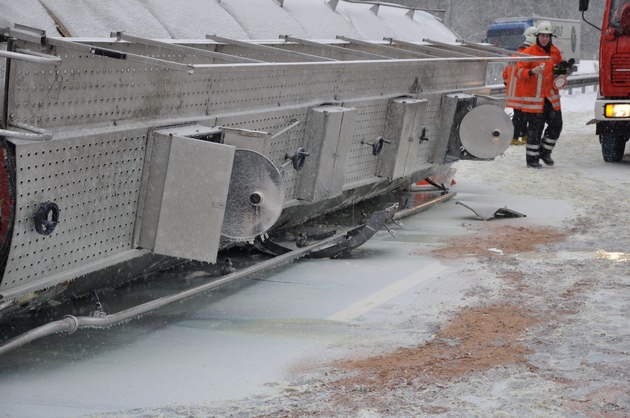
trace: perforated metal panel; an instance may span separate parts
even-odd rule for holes
[[[206,78],[186,76],[180,72],[165,68],[154,67],[70,51],[64,51],[59,53],[64,62],[59,67],[42,69],[32,64],[15,65],[16,69],[13,73],[15,84],[12,100],[13,120],[43,127],[57,127],[73,125],[86,125],[106,121],[183,115],[204,112],[209,92]]]
[[[389,98],[372,98],[364,100],[349,100],[343,101],[343,107],[353,107],[357,109],[357,113],[355,127],[351,141],[351,145],[347,159],[346,180],[348,184],[363,182],[367,179],[374,181],[376,174],[376,169],[378,162],[378,157],[373,155],[371,144],[383,135],[386,122],[387,109]]]
[[[320,106],[310,110],[309,114],[305,141],[307,150],[310,154],[308,159],[300,173],[298,198],[313,202],[341,196],[345,182],[346,162],[348,151],[350,144],[348,140],[355,126],[356,114],[356,109],[337,106]]]
[[[59,67],[42,69],[39,65],[24,62],[14,63],[13,80],[15,87],[10,98],[13,120],[42,127],[54,127],[89,124],[107,121],[167,117],[171,118],[249,109],[254,110],[272,106],[287,106],[298,103],[376,97],[381,95],[421,93],[431,90],[456,89],[480,84],[480,73],[485,74],[485,64],[454,65],[448,62],[423,61],[347,62],[296,63],[290,66],[266,64],[254,69],[247,66],[218,66],[203,72],[193,74],[139,62],[113,59],[98,55],[82,53],[58,45],[54,50],[64,61]],[[156,53],[151,58],[178,57]],[[117,44],[118,49],[126,44]]]
[[[272,42],[274,48],[287,48],[299,53],[318,54],[320,58],[300,60],[278,51],[271,52],[234,42],[219,44],[210,41],[178,46],[156,42],[99,41],[95,42],[48,38],[45,46],[17,36],[17,47],[58,55],[63,61],[52,66],[12,59],[8,83],[7,110],[9,128],[48,132],[51,142],[15,141],[17,152],[17,202],[15,228],[8,261],[0,289],[26,288],[29,283],[45,288],[48,284],[74,278],[82,266],[93,265],[95,270],[116,263],[121,255],[134,251],[143,216],[138,216],[145,155],[148,133],[166,126],[203,125],[212,130],[227,127],[258,131],[265,142],[260,150],[275,168],[280,168],[284,192],[283,208],[299,207],[297,222],[389,190],[408,182],[415,172],[426,173],[443,162],[453,118],[450,105],[442,97],[459,89],[483,85],[487,63],[482,59],[460,61],[445,46],[433,46],[445,59],[410,59],[407,52],[387,52],[393,59],[342,55],[332,47],[293,43]],[[337,144],[346,156],[345,172],[335,177],[334,194],[320,194],[318,203],[310,206],[297,201],[300,175],[286,160],[306,143],[309,110],[325,104],[357,109],[352,130],[340,132]],[[388,102],[400,96],[427,100],[423,118],[429,140],[421,143],[410,154],[415,163],[386,179],[377,176],[379,157],[373,154],[371,144],[386,133]],[[39,235],[34,229],[33,215],[46,200],[60,206],[60,223],[50,236]],[[348,44],[343,48],[377,52],[383,48]],[[195,159],[197,167],[206,163],[207,158]],[[204,53],[191,52],[186,46],[193,46]],[[185,250],[166,254],[186,256]],[[243,63],[244,58],[266,62]],[[203,260],[213,260],[212,254],[205,253]],[[162,244],[169,242],[167,232],[162,238]]]
[[[390,100],[384,137],[388,141],[380,156],[377,171],[377,175],[393,179],[408,176],[416,169],[416,158],[420,144],[422,140],[426,100],[421,100],[405,98]]]
[[[420,142],[417,152],[415,164],[420,167],[427,164],[443,163],[447,140],[443,134],[444,129],[450,130],[451,129],[443,124],[444,120],[443,95],[434,95],[422,95],[421,98],[427,100],[424,112],[424,126],[426,130],[425,134],[429,141]]]
[[[102,130],[89,130],[75,133],[73,137],[42,143],[41,142],[16,144],[17,186],[16,220],[12,241],[12,246],[0,290],[25,284],[69,271],[89,263],[94,263],[132,248],[133,233],[146,139],[146,129],[118,130],[109,128],[106,132]],[[35,230],[34,217],[42,203],[50,201],[56,203],[60,210],[59,223],[50,236],[39,235]]]

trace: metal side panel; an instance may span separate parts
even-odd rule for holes
[[[321,106],[310,109],[307,120],[305,144],[306,150],[309,154],[300,175],[298,190],[298,199],[307,200],[313,202],[335,197],[341,195],[345,183],[346,159],[349,151],[356,120],[357,109],[337,106]]]
[[[229,187],[235,148],[230,146],[183,136],[165,131],[155,132],[147,182],[143,217],[139,243],[144,248],[151,249],[158,254],[210,262],[215,262],[220,243],[221,231]]]
[[[377,176],[395,179],[408,175],[413,172],[417,153],[419,147],[424,115],[427,101],[423,100],[407,98],[392,99],[389,105],[384,135],[384,139],[390,142],[384,145],[377,167]]]

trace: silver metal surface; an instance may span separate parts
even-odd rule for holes
[[[422,100],[406,98],[391,100],[388,109],[384,138],[390,142],[383,147],[383,151],[378,163],[377,175],[393,179],[409,175],[414,171],[416,164],[416,158],[421,142],[422,131],[425,126],[424,117],[427,100]]]
[[[296,198],[311,202],[315,202],[336,197],[341,195],[346,178],[346,163],[350,144],[347,139],[355,129],[356,115],[356,109],[337,106],[322,106],[311,109],[308,115],[305,136],[305,149],[310,155],[306,158],[303,169],[299,172],[300,178]]]
[[[246,112],[231,112],[217,115],[214,124],[223,130],[225,143],[241,148],[254,150],[266,156],[277,168],[285,164],[287,155],[292,155],[296,149],[304,146],[305,123],[301,123],[280,136],[273,138],[275,134],[284,130],[296,120],[301,121],[306,121],[309,107],[305,105],[297,105],[272,108],[267,107]],[[296,197],[296,187],[300,173],[289,167],[282,172],[285,189],[285,198],[292,199]]]
[[[122,33],[117,33],[119,40],[123,40],[140,44],[147,45],[164,49],[168,49],[186,54],[196,55],[204,57],[214,58],[230,62],[260,62],[260,61],[218,52],[171,43],[133,36]]]
[[[386,123],[388,104],[391,97],[378,97],[376,98],[371,98],[352,100],[346,100],[341,104],[345,107],[357,108],[356,126],[352,134],[351,147],[347,161],[346,170],[346,184],[359,184],[366,181],[376,182],[378,178],[377,174],[378,156],[373,156],[371,144],[384,134],[384,128]]]
[[[252,150],[236,149],[234,156],[234,161],[225,210],[225,215],[221,231],[224,237],[237,241],[249,241],[262,234],[274,224],[282,212],[284,199],[284,186],[281,174],[271,161],[262,155]]]
[[[284,56],[296,61],[314,61],[318,62],[325,61],[332,61],[332,59],[308,54],[291,50],[273,47],[250,42],[236,40],[214,35],[206,35],[206,39],[211,39],[217,42],[221,42],[227,44],[234,45],[238,47],[255,50],[271,56],[277,61],[278,56]]]
[[[139,243],[141,247],[150,249],[159,254],[209,262],[215,262],[219,246],[234,156],[234,147],[196,139],[191,136],[204,134],[194,127],[156,131],[148,151],[149,156],[145,198],[143,206],[142,226]]]
[[[329,45],[318,42],[305,39],[297,38],[286,35],[282,38],[288,42],[294,42],[299,44],[308,46],[312,47],[317,50],[324,50],[332,52],[339,55],[341,60],[343,57],[347,57],[348,55],[356,57],[365,58],[376,58],[380,59],[384,58],[383,56],[340,46],[336,45]]]
[[[0,291],[54,277],[61,281],[65,278],[65,274],[91,264],[95,264],[132,248],[133,233],[146,140],[146,128],[131,127],[121,128],[109,127],[70,132],[64,136],[58,134],[54,140],[42,142],[14,140],[16,152],[16,215],[11,248],[0,287]],[[48,201],[56,203],[60,208],[59,224],[50,236],[39,235],[35,230],[33,218],[41,204]]]
[[[423,43],[445,58],[422,58],[413,47],[397,42],[334,41],[330,44],[279,40],[266,43],[231,41],[224,43],[207,40],[183,43],[155,41],[132,37],[95,40],[45,38],[35,43],[30,33],[17,40],[17,48],[41,51],[60,57],[61,63],[53,68],[15,59],[8,73],[7,110],[9,125],[34,127],[53,136],[46,142],[33,142],[30,137],[9,139],[15,148],[16,174],[16,214],[6,268],[0,286],[2,293],[16,295],[77,278],[80,272],[101,270],[146,249],[165,255],[213,261],[218,250],[242,240],[248,241],[279,225],[292,225],[410,183],[455,160],[449,143],[461,100],[446,98],[455,92],[483,87],[488,62],[501,61],[506,57],[482,56],[461,46],[456,53],[437,44]],[[60,206],[60,222],[49,237],[36,233],[32,219],[44,201]],[[311,154],[301,171],[286,165],[287,159],[302,147]],[[398,143],[375,156],[369,143],[394,135]],[[165,142],[153,134],[166,126],[175,137]],[[389,104],[402,98],[404,102],[397,117]],[[256,156],[251,163],[237,164],[239,154]],[[187,127],[198,131],[199,135],[180,135]],[[237,147],[232,168],[228,164],[232,147]],[[393,57],[383,58],[363,53],[369,50]],[[220,208],[226,187],[229,191],[225,208]],[[418,140],[426,126],[426,142]],[[342,55],[339,46],[350,52]]]
[[[509,117],[502,109],[497,106],[489,105],[479,105],[465,115],[460,125],[459,132],[462,144],[469,153],[478,158],[493,158],[503,153],[510,145],[513,134],[513,126]]]

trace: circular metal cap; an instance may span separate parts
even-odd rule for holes
[[[284,198],[284,184],[281,174],[271,161],[264,156],[252,150],[237,149],[235,153],[221,234],[225,237],[237,241],[248,241],[265,232],[277,221],[283,208]]]
[[[512,139],[514,128],[509,117],[502,108],[494,105],[480,105],[473,109],[464,116],[459,128],[459,134],[461,142],[466,151],[476,158],[493,158],[505,152],[510,145]]]

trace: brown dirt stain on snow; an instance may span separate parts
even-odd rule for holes
[[[446,247],[434,250],[433,253],[438,256],[452,259],[464,256],[498,256],[502,254],[512,254],[535,251],[539,246],[551,244],[565,240],[566,235],[553,228],[548,227],[528,226],[497,225],[480,232],[458,237],[450,238],[445,241]]]
[[[333,391],[338,402],[353,402],[340,388],[352,391],[359,390],[374,394],[407,386],[419,388],[434,384],[441,384],[477,372],[481,372],[497,366],[512,364],[526,364],[526,356],[534,352],[520,343],[526,333],[540,322],[540,315],[530,314],[519,306],[505,303],[462,310],[450,321],[437,331],[431,341],[413,348],[406,348],[369,358],[340,361],[334,365],[344,372],[341,378],[330,383],[338,389]],[[436,255],[447,258],[458,258],[463,256],[490,257],[536,251],[539,246],[563,241],[567,236],[554,228],[534,226],[484,225],[485,229],[477,233],[448,239],[445,247],[433,251]],[[504,269],[499,273],[505,279],[523,287],[523,272]]]
[[[438,329],[431,340],[415,347],[401,349],[368,358],[341,360],[333,364],[335,378],[322,384],[321,390],[328,394],[332,407],[336,404],[355,410],[366,404],[384,412],[389,411],[389,395],[408,388],[418,392],[432,385],[439,387],[457,379],[465,379],[468,375],[504,365],[522,364],[528,367],[526,357],[534,352],[521,343],[532,328],[548,318],[536,311],[529,311],[513,301],[517,300],[506,295],[501,303],[461,310],[448,322]],[[491,257],[537,251],[539,246],[563,241],[567,236],[557,230],[549,227],[484,224],[482,230],[476,233],[448,239],[444,248],[434,250],[434,254],[441,257],[455,259],[464,256]],[[524,272],[508,266],[499,269],[497,274],[513,286],[512,291],[521,294],[527,289]],[[447,408],[428,405],[421,406],[424,414],[436,414],[448,412]],[[310,413],[301,407],[287,416],[317,416],[319,413]]]
[[[336,382],[337,385],[348,386],[370,387],[374,390],[393,389],[397,386],[404,385],[424,386],[428,384],[443,382],[471,373],[510,363],[525,363],[525,356],[533,352],[519,343],[524,333],[537,323],[537,319],[530,317],[519,308],[511,305],[492,305],[492,306],[470,309],[461,312],[435,334],[434,338],[426,344],[413,348],[400,349],[391,353],[364,359],[339,362],[337,366],[343,370],[359,372]]]

